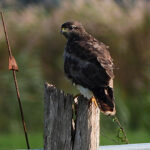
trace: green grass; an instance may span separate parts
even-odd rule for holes
[[[128,140],[129,140],[129,144],[138,143],[150,143],[150,135],[148,131],[144,130],[140,129],[142,130],[130,131],[128,131],[126,132]],[[108,132],[106,135],[106,132],[104,136],[101,135],[100,140],[101,145],[116,145],[116,143],[111,140],[113,139],[117,141],[118,140],[115,134],[109,134],[108,136]],[[123,144],[125,143],[121,143],[119,144]],[[108,137],[105,137],[106,136]]]
[[[22,134],[0,134],[0,150],[21,149],[26,149],[26,146],[24,134],[20,133]],[[43,133],[32,133],[27,136],[29,136],[29,140],[30,146],[32,149],[43,148]]]
[[[17,149],[26,149],[26,145],[24,135],[23,133],[19,134],[0,134],[0,150],[10,150]],[[130,144],[133,143],[150,143],[150,135],[148,131],[143,130],[139,130],[137,131],[127,131],[127,135]],[[33,149],[43,148],[43,133],[30,133],[29,135],[29,139],[30,147]],[[117,144],[112,141],[109,139],[113,139],[117,140],[117,137],[116,139],[115,134],[108,133],[106,134],[105,132],[105,136],[107,136],[107,138],[101,135],[101,145],[113,145]]]

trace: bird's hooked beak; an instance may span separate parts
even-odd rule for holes
[[[63,34],[68,33],[68,28],[61,28],[61,29],[60,33]]]

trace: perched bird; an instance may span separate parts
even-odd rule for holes
[[[66,75],[76,86],[79,90],[83,96],[91,100],[93,95],[94,96],[100,110],[106,115],[115,115],[116,112],[115,107],[113,89],[113,81],[114,77],[113,70],[113,61],[108,50],[108,45],[107,47],[104,43],[100,42],[88,33],[85,30],[82,24],[78,22],[74,21],[76,22],[65,22],[61,27],[61,33],[66,37],[67,41],[64,52],[64,70]]]

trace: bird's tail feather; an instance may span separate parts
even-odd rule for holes
[[[113,92],[113,89],[111,87],[107,87],[105,88],[99,88],[95,90],[93,90],[93,92],[99,107],[102,113],[104,113],[106,115],[115,115],[116,112],[115,107]]]

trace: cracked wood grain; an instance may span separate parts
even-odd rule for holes
[[[99,146],[99,129],[100,117],[100,113],[99,109],[95,107],[95,106],[92,102],[90,105],[89,101],[82,96],[78,96],[78,101],[75,108],[76,108],[76,117],[75,121],[71,121],[74,120],[73,116],[73,112],[72,105],[75,103],[72,95],[68,94],[66,94],[62,91],[58,89],[54,86],[47,83],[45,84],[44,103],[44,150],[97,150]]]

